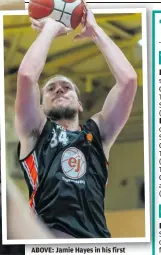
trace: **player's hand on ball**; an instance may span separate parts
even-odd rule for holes
[[[54,20],[54,19],[47,17],[49,18],[45,18],[38,20],[31,18],[30,19],[32,24],[31,27],[38,32],[41,32],[43,30],[44,26],[48,26],[53,28],[53,30],[57,31],[57,36],[60,36],[65,35],[72,31],[72,29],[71,28],[67,28],[66,26],[59,22]]]
[[[45,19],[38,20],[31,18],[30,17],[31,24],[32,22],[31,27],[38,32],[41,32],[47,20]]]
[[[87,37],[91,38],[93,34],[94,30],[95,27],[98,26],[96,21],[94,15],[91,10],[85,2],[86,1],[83,1],[85,6],[84,10],[84,14],[81,22],[83,28],[82,29],[81,33],[77,35],[72,39],[76,40],[78,39],[89,38]]]

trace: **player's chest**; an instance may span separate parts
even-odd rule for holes
[[[52,150],[58,147],[62,149],[70,144],[71,144],[77,140],[81,138],[81,139],[83,138],[81,132],[71,132],[58,125],[54,128],[51,129],[48,141],[48,148]]]
[[[85,174],[87,166],[87,162],[88,158],[87,157],[89,149],[89,145],[88,145],[86,140],[86,136],[84,132],[72,132],[64,130],[61,126],[57,126],[57,128],[53,128],[48,138],[44,140],[43,148],[41,153],[44,163],[45,168],[48,168],[48,166],[53,169],[54,173],[59,171],[64,173],[66,177],[73,178],[79,178]]]

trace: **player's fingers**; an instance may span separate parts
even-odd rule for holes
[[[48,17],[46,18],[45,16],[44,18],[40,18],[42,19],[36,20],[40,23],[38,24],[43,24],[44,25],[48,19],[51,19]]]
[[[33,30],[37,30],[35,26],[32,24],[31,26]]]
[[[85,24],[85,20],[84,17],[81,21],[81,24],[84,28]]]
[[[57,35],[57,37],[60,37],[66,35],[68,34],[65,32],[59,32]]]
[[[40,22],[39,21],[32,18],[30,18],[31,23],[34,25],[39,26],[40,24]]]
[[[36,26],[32,24],[31,26],[33,29],[34,30],[38,32],[40,32],[42,30]]]
[[[85,0],[82,0],[82,1],[84,4],[85,9],[87,10],[88,8],[88,6]]]
[[[65,31],[66,35],[67,34],[71,32],[72,31],[74,30],[71,28],[67,28],[66,26]]]
[[[88,10],[87,11],[86,7],[84,7],[83,12],[84,16],[86,14]]]
[[[62,36],[67,35],[72,31],[73,31],[73,29],[65,27],[64,29],[57,34],[57,38],[58,37]]]
[[[73,41],[78,41],[76,40],[81,39],[85,38],[85,36],[82,32],[82,34],[79,34],[73,37]]]
[[[36,23],[35,22],[35,19],[34,19],[30,17],[31,18],[29,18],[32,24]]]
[[[83,15],[82,21],[84,26],[86,24],[87,16],[87,11],[85,11]]]

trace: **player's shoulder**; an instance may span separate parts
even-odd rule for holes
[[[101,137],[98,125],[94,118],[92,117],[88,119],[83,126],[83,128],[89,132],[90,132],[95,136],[101,141],[102,140]]]

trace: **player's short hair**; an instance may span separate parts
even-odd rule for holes
[[[40,104],[44,103],[43,102],[43,93],[44,87],[50,84],[53,80],[57,81],[55,80],[61,80],[65,79],[69,81],[70,83],[74,85],[75,91],[78,97],[79,101],[81,101],[80,94],[80,92],[78,88],[74,82],[69,78],[65,76],[61,75],[56,75],[51,77],[46,81],[45,82],[40,91]]]

